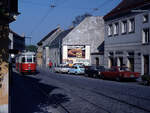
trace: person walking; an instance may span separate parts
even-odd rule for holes
[[[49,68],[51,69],[53,64],[50,59],[49,64]]]
[[[49,64],[49,69],[53,70],[52,69],[53,64],[50,59]]]

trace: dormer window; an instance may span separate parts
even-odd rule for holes
[[[135,28],[135,22],[134,18],[130,19],[129,20],[129,27],[128,30],[129,28],[129,33],[134,32]]]
[[[147,23],[149,18],[148,19],[148,14],[144,14],[146,15],[143,15],[143,22],[146,23]]]
[[[124,34],[127,32],[127,21],[122,21],[121,26],[121,33]]]

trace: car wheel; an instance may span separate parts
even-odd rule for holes
[[[116,81],[120,82],[121,80],[121,78],[120,77],[116,77]]]
[[[96,78],[98,76],[95,74],[93,74],[93,78]]]
[[[100,77],[100,79],[104,79],[104,75],[101,74]]]
[[[78,75],[77,71],[76,73],[75,71],[75,75]]]

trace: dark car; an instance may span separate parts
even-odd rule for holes
[[[102,73],[105,69],[104,66],[86,66],[85,69],[85,74],[86,74],[90,77],[95,77],[93,78],[100,77],[101,71]]]

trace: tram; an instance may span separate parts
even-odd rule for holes
[[[36,71],[36,61],[35,52],[24,52],[20,54],[16,57],[16,70],[20,72],[21,73],[25,74],[26,73],[35,73]]]

